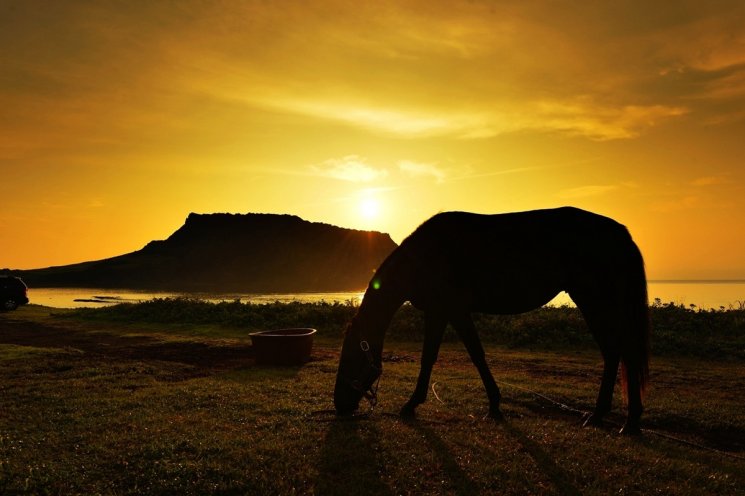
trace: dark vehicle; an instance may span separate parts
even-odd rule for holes
[[[26,304],[29,302],[27,295],[28,290],[26,285],[20,278],[13,276],[0,276],[0,311],[6,311],[15,310],[18,306]]]

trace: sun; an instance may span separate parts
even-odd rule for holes
[[[359,212],[362,217],[367,220],[373,220],[379,217],[381,208],[380,203],[377,199],[370,197],[365,197],[360,200],[359,207]]]

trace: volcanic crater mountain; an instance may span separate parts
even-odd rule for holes
[[[371,231],[361,231],[306,221],[294,215],[260,214],[199,214],[191,213],[183,226],[164,241],[152,241],[140,250],[113,258],[70,265],[17,272],[31,287],[86,287],[197,291],[294,292],[350,291],[364,288],[375,270],[396,245],[388,234]]]

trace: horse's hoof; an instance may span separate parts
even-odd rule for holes
[[[503,413],[498,409],[490,409],[488,413],[485,418],[487,418],[497,422],[503,422],[505,419]]]
[[[637,437],[641,436],[642,432],[638,424],[631,424],[627,422],[622,428],[619,432],[620,435],[628,436]]]
[[[603,421],[602,416],[596,415],[597,414],[592,414],[583,422],[583,427],[602,427],[603,425]]]
[[[399,413],[400,417],[405,420],[411,420],[415,419],[416,415],[416,413],[415,408],[408,405],[404,405],[401,409]]]

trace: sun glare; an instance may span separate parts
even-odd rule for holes
[[[360,215],[367,220],[371,220],[375,219],[379,216],[380,212],[380,203],[376,199],[367,197],[361,200],[359,206]]]

